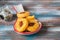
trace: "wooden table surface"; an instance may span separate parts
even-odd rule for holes
[[[35,15],[35,19],[36,18],[41,22],[42,22],[43,25],[41,30],[37,33],[33,35],[30,35],[26,36],[18,34],[14,31],[12,23],[13,25],[15,21],[9,22],[3,21],[5,20],[0,20],[0,40],[60,40],[60,9],[59,11],[60,6],[59,8],[60,2],[53,2],[51,1],[50,3],[50,1],[46,3],[47,2],[43,2],[42,4],[42,2],[38,0],[39,1],[34,0],[36,1],[32,0],[26,1],[28,0],[24,1],[25,0],[21,1],[22,0],[15,2],[17,1],[7,1],[9,2],[5,1],[0,1],[0,6],[3,6],[5,4],[12,5],[22,3],[26,11],[27,10],[31,12],[31,15]],[[41,3],[40,4],[40,2],[41,2]]]

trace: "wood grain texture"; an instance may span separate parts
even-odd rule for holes
[[[28,35],[27,37],[26,35],[23,36],[23,35],[21,35],[15,32],[13,28],[13,24],[14,24],[15,20],[14,21],[8,22],[1,19],[0,19],[0,40],[60,40],[60,12],[59,11],[60,11],[60,5],[59,4],[60,4],[60,0],[58,0],[56,1],[56,0],[13,0],[14,1],[10,0],[10,1],[6,0],[4,1],[4,0],[2,0],[0,1],[0,6],[6,5],[5,4],[8,4],[8,5],[14,5],[15,4],[16,5],[16,4],[22,3],[25,9],[26,10],[30,11],[32,15],[35,15],[36,18],[37,18],[39,21],[42,22],[43,26],[42,26],[42,29],[37,33],[33,35]],[[41,10],[44,9],[44,11]],[[51,9],[53,10],[51,11]],[[46,11],[45,13],[44,11]],[[55,1],[55,2],[54,1]],[[48,10],[49,10],[49,11]],[[41,12],[42,11],[42,12]],[[50,11],[50,12],[49,12]]]

